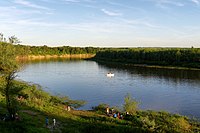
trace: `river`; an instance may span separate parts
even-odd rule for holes
[[[167,112],[176,113],[192,117],[200,118],[200,71],[194,70],[187,70],[169,69],[136,67],[100,64],[94,61],[76,60],[69,60],[63,59],[57,60],[55,60],[29,62],[25,65],[24,69],[19,72],[17,78],[29,82],[41,85],[44,90],[54,95],[59,95],[68,96],[72,99],[87,101],[87,104],[79,109],[88,109],[101,103],[106,103],[112,106],[123,106],[124,98],[127,93],[130,93],[135,100],[139,102],[139,109],[148,110],[169,111]],[[105,75],[109,72],[113,72],[115,76],[111,78]]]

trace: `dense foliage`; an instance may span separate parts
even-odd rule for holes
[[[189,67],[200,68],[200,48],[131,48],[127,49],[116,49],[100,51],[96,54],[95,58],[101,60],[118,62],[123,63],[143,64],[158,65],[177,66]]]
[[[17,51],[13,45],[8,43],[0,42],[0,72],[4,74],[7,74],[18,69],[18,64],[15,59],[17,52]]]
[[[14,82],[14,78],[17,76],[15,75],[19,67],[19,65],[16,60],[16,51],[15,47],[11,44],[2,42],[0,42],[0,77],[2,80],[1,79],[0,89],[0,93],[4,96],[5,96],[6,101],[6,105],[8,113],[9,113],[9,118],[13,120],[14,120],[14,116],[17,111],[16,108],[16,101],[15,97],[21,89],[19,86],[15,86]]]
[[[18,53],[23,53],[23,54],[25,53],[29,55],[56,55],[73,54],[95,54],[98,50],[99,52],[100,48],[88,47],[72,47],[68,46],[56,47],[49,47],[45,45],[43,46],[30,46],[20,45],[16,45],[16,47],[20,52]]]

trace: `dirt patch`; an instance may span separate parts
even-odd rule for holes
[[[26,113],[30,115],[35,116],[37,115],[37,113],[29,110],[23,110],[20,112]]]

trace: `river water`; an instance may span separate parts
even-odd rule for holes
[[[200,118],[200,71],[188,70],[182,70],[154,68],[136,67],[114,65],[110,65],[100,64],[94,61],[76,60],[68,60],[62,59],[58,60],[52,60],[44,61],[30,62],[26,64],[23,70],[18,73],[18,78],[25,81],[41,85],[44,90],[54,95],[59,95],[68,96],[72,99],[88,101],[86,105],[79,109],[91,109],[92,106],[95,106],[101,103],[106,103],[112,106],[122,106],[127,93],[130,93],[134,99],[140,103],[138,108],[145,110],[150,110],[167,111],[173,113],[177,113],[191,117]],[[111,78],[105,75],[109,72],[113,72],[115,76]]]

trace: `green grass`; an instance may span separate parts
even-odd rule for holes
[[[0,120],[0,132],[3,133],[40,133],[44,133],[53,132],[58,133],[62,132],[67,133],[111,133],[131,133],[135,132],[138,133],[153,132],[172,133],[196,132],[200,132],[200,126],[199,122],[191,121],[187,117],[176,115],[170,114],[166,112],[144,111],[137,111],[135,115],[130,115],[126,116],[124,113],[124,118],[123,120],[116,118],[110,117],[105,114],[105,110],[104,106],[97,107],[93,110],[89,111],[77,110],[66,111],[62,102],[58,97],[51,96],[47,93],[41,90],[42,89],[37,89],[35,85],[28,85],[27,83],[17,82],[19,84],[24,87],[23,94],[26,94],[27,98],[19,101],[19,109],[18,113],[21,120],[9,121],[4,121]],[[2,115],[6,113],[4,97],[0,95],[0,114]],[[49,119],[49,126],[50,127],[46,128],[45,123],[45,119],[47,116]],[[53,122],[53,118],[55,118],[57,122],[55,128],[52,127]]]

